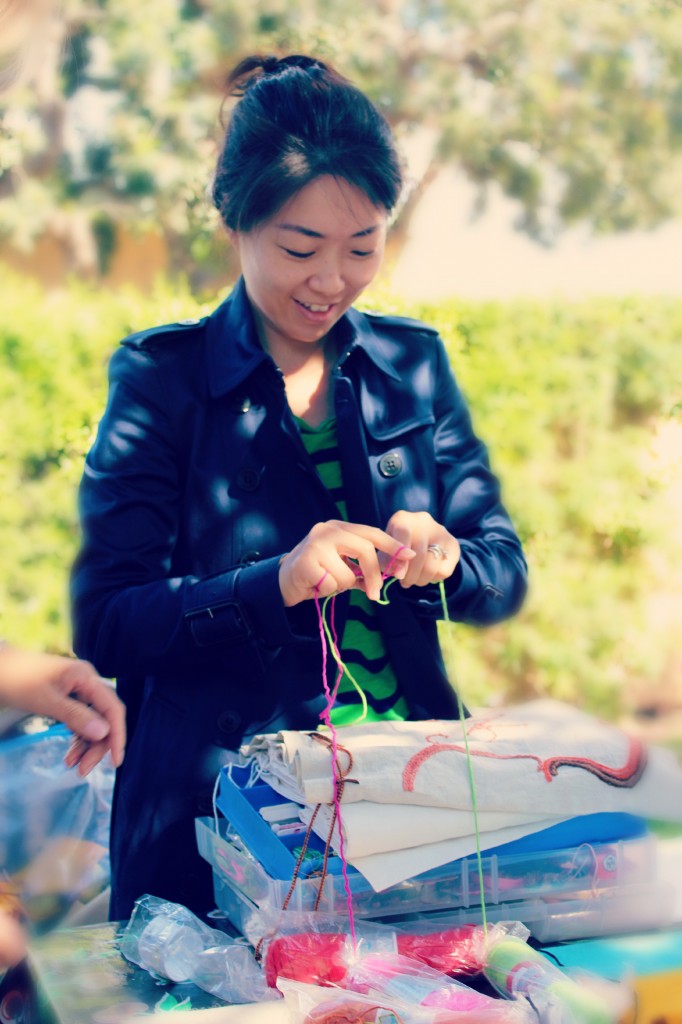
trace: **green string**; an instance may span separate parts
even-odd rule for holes
[[[322,604],[322,621],[327,641],[338,666],[350,681],[360,697],[362,707],[362,711],[358,718],[351,723],[358,724],[366,719],[368,712],[368,705],[365,693],[342,659],[339,649],[335,642],[329,625],[326,616],[327,605],[335,595],[327,595]],[[389,605],[387,594],[388,587],[397,581],[395,577],[388,577],[384,583],[381,595],[377,603],[384,605]]]
[[[364,721],[368,712],[368,706],[366,696],[362,688],[355,679],[346,665],[343,661],[339,650],[336,644],[326,618],[326,609],[329,602],[335,595],[331,594],[325,598],[322,605],[322,621],[326,637],[334,658],[338,666],[347,677],[356,690],[360,697],[362,708],[362,712],[359,717],[351,723],[354,725]]]
[[[375,602],[382,605],[388,605],[389,601],[387,596],[387,591],[389,586],[397,582],[397,578],[392,576],[392,577],[387,578],[383,586],[380,598]]]
[[[482,923],[485,935],[487,936],[487,919],[484,889],[484,883],[476,791],[473,772],[473,766],[469,747],[468,736],[465,724],[464,710],[459,689],[455,686],[459,720],[462,726],[467,762],[467,766],[472,806],[476,847],[476,856],[481,903]],[[443,618],[447,624],[451,625],[447,604],[444,581],[440,580],[438,585],[442,604]]]
[[[472,761],[465,722],[464,710],[459,689],[455,687],[459,719],[462,729],[467,761],[467,768],[472,805],[476,851],[477,869],[481,902],[482,923],[485,935],[487,936],[487,920],[478,809]],[[329,646],[338,666],[350,681],[359,695],[362,705],[362,713],[353,724],[364,721],[368,712],[367,700],[364,692],[342,659],[326,617],[327,606],[335,595],[330,595],[324,599],[322,606],[322,622]],[[444,621],[450,626],[451,622],[447,605],[444,582],[440,580],[439,587]],[[397,581],[395,577],[390,577],[385,581],[378,604],[389,605],[387,594],[388,587]]]

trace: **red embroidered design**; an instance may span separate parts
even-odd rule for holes
[[[628,756],[625,764],[620,768],[614,768],[590,758],[566,755],[560,755],[543,759],[536,755],[528,753],[505,754],[482,750],[470,750],[471,756],[489,758],[500,760],[533,760],[548,782],[558,775],[559,768],[571,766],[584,769],[609,785],[624,788],[633,788],[641,777],[646,766],[647,761],[645,748],[636,738],[628,737]],[[444,734],[435,734],[425,737],[429,745],[410,758],[403,771],[402,780],[403,791],[413,792],[417,773],[424,763],[436,754],[450,750],[466,755],[466,747],[462,744],[432,742],[433,736]],[[472,732],[480,726],[476,723],[472,723]]]

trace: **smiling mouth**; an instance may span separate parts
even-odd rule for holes
[[[294,300],[305,309],[313,313],[319,313],[321,314],[329,312],[332,308],[334,304],[326,304],[326,305],[302,302],[301,300]]]

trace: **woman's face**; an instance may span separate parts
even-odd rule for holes
[[[375,207],[361,190],[341,179],[323,175],[301,189],[270,219],[247,232],[231,232],[231,238],[238,252],[247,292],[254,311],[262,344],[280,365],[286,362],[286,352],[299,357],[322,343],[332,327],[373,279],[380,265],[385,243],[387,214],[384,209]]]

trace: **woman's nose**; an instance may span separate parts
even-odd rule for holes
[[[334,261],[329,261],[322,265],[318,266],[310,277],[309,282],[311,287],[316,293],[330,297],[337,295],[344,288],[344,281],[341,267]]]

